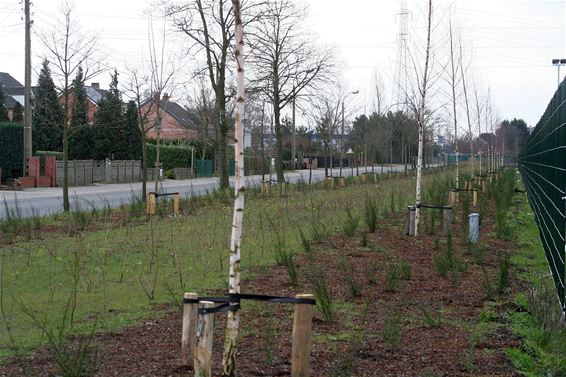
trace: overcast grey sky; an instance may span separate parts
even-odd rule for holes
[[[557,71],[550,63],[552,58],[566,58],[565,0],[506,1],[502,0],[467,0],[445,1],[435,0],[436,21],[452,12],[457,28],[461,31],[467,54],[472,56],[472,71],[482,89],[490,86],[494,104],[502,118],[523,117],[532,127],[538,121],[555,89],[557,82]],[[341,64],[347,89],[360,90],[355,102],[360,111],[372,109],[375,71],[381,75],[389,103],[394,86],[393,81],[396,64],[399,0],[308,0],[301,2],[310,5],[309,25],[318,36],[321,44],[334,46]],[[147,49],[147,2],[140,0],[75,0],[75,16],[84,30],[99,33],[101,45],[108,55],[107,64],[122,69],[127,65],[134,66],[140,64]],[[8,72],[23,83],[24,64],[23,45],[24,38],[21,6],[18,0],[0,0],[0,71]],[[42,0],[33,5],[34,30],[48,30],[53,23],[60,5],[60,0]],[[426,0],[409,0],[409,29],[413,43],[424,33],[423,23]],[[445,25],[440,25],[435,33],[439,60],[444,59],[446,32]],[[181,35],[170,32],[167,44],[176,54],[181,52],[184,41]],[[34,36],[32,41],[34,70],[39,68],[43,49],[38,38]],[[110,76],[106,73],[96,79],[104,87],[108,86]],[[447,10],[452,3],[452,11]]]

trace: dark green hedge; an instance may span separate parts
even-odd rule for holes
[[[2,183],[8,178],[17,178],[21,176],[23,171],[23,127],[21,124],[13,123],[0,123],[0,168],[2,168]]]
[[[189,168],[191,165],[191,149],[186,145],[175,146],[171,145],[160,145],[160,161],[163,166],[164,170],[168,170],[176,168]],[[155,165],[157,146],[149,143],[147,145],[147,157],[148,167],[154,167]],[[195,159],[198,157],[195,150]]]
[[[62,161],[63,159],[63,152],[55,151],[36,151],[34,155],[35,156],[39,156],[42,161],[46,158],[44,157],[54,157],[57,159],[55,160]]]

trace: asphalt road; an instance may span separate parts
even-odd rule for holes
[[[0,219],[6,218],[7,212],[18,210],[23,218],[33,215],[45,216],[62,211],[62,188],[56,188],[43,188],[27,189],[23,191],[0,191]],[[90,209],[94,208],[101,209],[107,206],[114,208],[132,201],[132,198],[141,196],[141,183],[133,183],[131,184],[99,184],[83,187],[70,187],[69,192],[72,208]],[[160,192],[179,192],[184,197],[204,195],[218,188],[218,178],[200,178],[180,181],[172,180],[165,180],[160,183]],[[286,180],[292,183],[302,182],[309,182],[309,170],[302,171],[290,172],[285,174]],[[260,185],[261,175],[245,177],[247,187],[256,187]],[[312,170],[312,182],[324,180],[324,169]],[[384,168],[384,172],[395,171],[400,171],[404,169],[403,165],[396,165]],[[344,176],[356,175],[356,169],[344,168]],[[152,191],[154,187],[154,182],[148,182],[148,191]],[[375,167],[375,173],[381,172],[381,167]],[[358,169],[360,174],[366,171],[363,167]],[[334,176],[338,175],[338,169],[333,169]],[[229,180],[233,185],[233,177]],[[367,169],[371,172],[371,166]]]

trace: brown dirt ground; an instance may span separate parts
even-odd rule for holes
[[[505,354],[505,348],[518,345],[520,341],[503,326],[493,325],[477,342],[471,343],[470,335],[486,300],[483,286],[484,276],[472,257],[455,238],[456,255],[467,262],[467,272],[457,273],[457,284],[451,277],[437,277],[433,263],[434,237],[426,234],[416,239],[400,234],[401,215],[381,221],[378,232],[369,235],[369,245],[380,246],[380,251],[359,247],[361,237],[333,236],[328,243],[314,245],[314,258],[301,254],[297,261],[300,288],[291,286],[285,269],[279,265],[258,269],[254,277],[243,284],[246,292],[289,296],[310,291],[307,276],[313,264],[323,266],[338,308],[334,323],[323,322],[317,315],[313,323],[314,337],[311,362],[313,376],[517,376]],[[97,376],[192,376],[191,371],[180,365],[181,308],[173,305],[157,308],[154,319],[118,332],[95,335]],[[258,303],[243,303],[238,359],[239,376],[290,376],[291,335],[293,306],[289,305]],[[511,251],[515,245],[493,239],[491,222],[489,218],[482,223],[482,236],[487,248],[485,261],[488,273],[494,282],[498,266],[497,251]],[[403,282],[396,292],[385,292],[385,273],[391,262],[406,260],[412,267],[411,279]],[[25,361],[34,376],[57,375],[50,349],[37,349]],[[392,313],[398,315],[401,322],[401,342],[398,349],[392,349],[383,339],[384,319]],[[226,315],[217,313],[214,338],[214,376],[220,376],[221,356]],[[354,298],[350,295],[338,262],[344,255],[353,267],[354,275],[362,287],[362,295]],[[441,323],[437,326],[427,326],[423,320],[423,307],[430,311],[440,310]],[[0,376],[22,376],[17,364],[0,367]],[[377,284],[370,284],[368,276],[377,267]],[[367,304],[367,316],[362,314]]]

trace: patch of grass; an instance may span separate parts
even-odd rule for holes
[[[429,308],[423,306],[419,308],[423,316],[423,324],[427,327],[432,328],[441,327],[443,323],[439,310],[435,308],[435,309],[430,310]]]
[[[395,266],[394,264],[390,265],[386,273],[385,278],[385,291],[388,292],[395,292],[399,289],[400,285],[400,274],[399,269],[396,264]]]
[[[364,217],[368,232],[373,233],[376,231],[379,212],[378,209],[377,204],[374,199],[367,195],[365,202],[365,206]]]
[[[514,214],[516,221],[521,227],[521,232],[517,233],[521,247],[516,255],[510,261],[524,271],[518,274],[519,278],[527,283],[529,287],[526,291],[517,295],[512,299],[517,310],[508,312],[507,316],[512,332],[523,339],[521,347],[515,348],[510,348],[506,350],[507,355],[519,372],[527,376],[566,376],[566,331],[564,327],[564,319],[557,301],[556,292],[552,279],[547,273],[548,269],[543,250],[539,238],[539,233],[531,211],[527,206],[525,198],[521,197],[518,207],[519,211]]]
[[[382,331],[381,330],[381,335],[383,339],[388,345],[390,350],[394,351],[398,350],[401,344],[402,339],[401,320],[402,316],[400,310],[393,310],[386,314]]]
[[[308,279],[315,295],[317,309],[322,319],[329,322],[333,321],[334,317],[334,310],[332,293],[327,281],[326,275],[323,269],[319,267],[314,267],[309,272]]]
[[[353,214],[351,209],[348,207],[346,210],[347,215],[346,219],[342,225],[342,228],[345,235],[349,237],[353,237],[356,233],[356,231],[358,227],[359,222],[359,218],[358,216]]]

